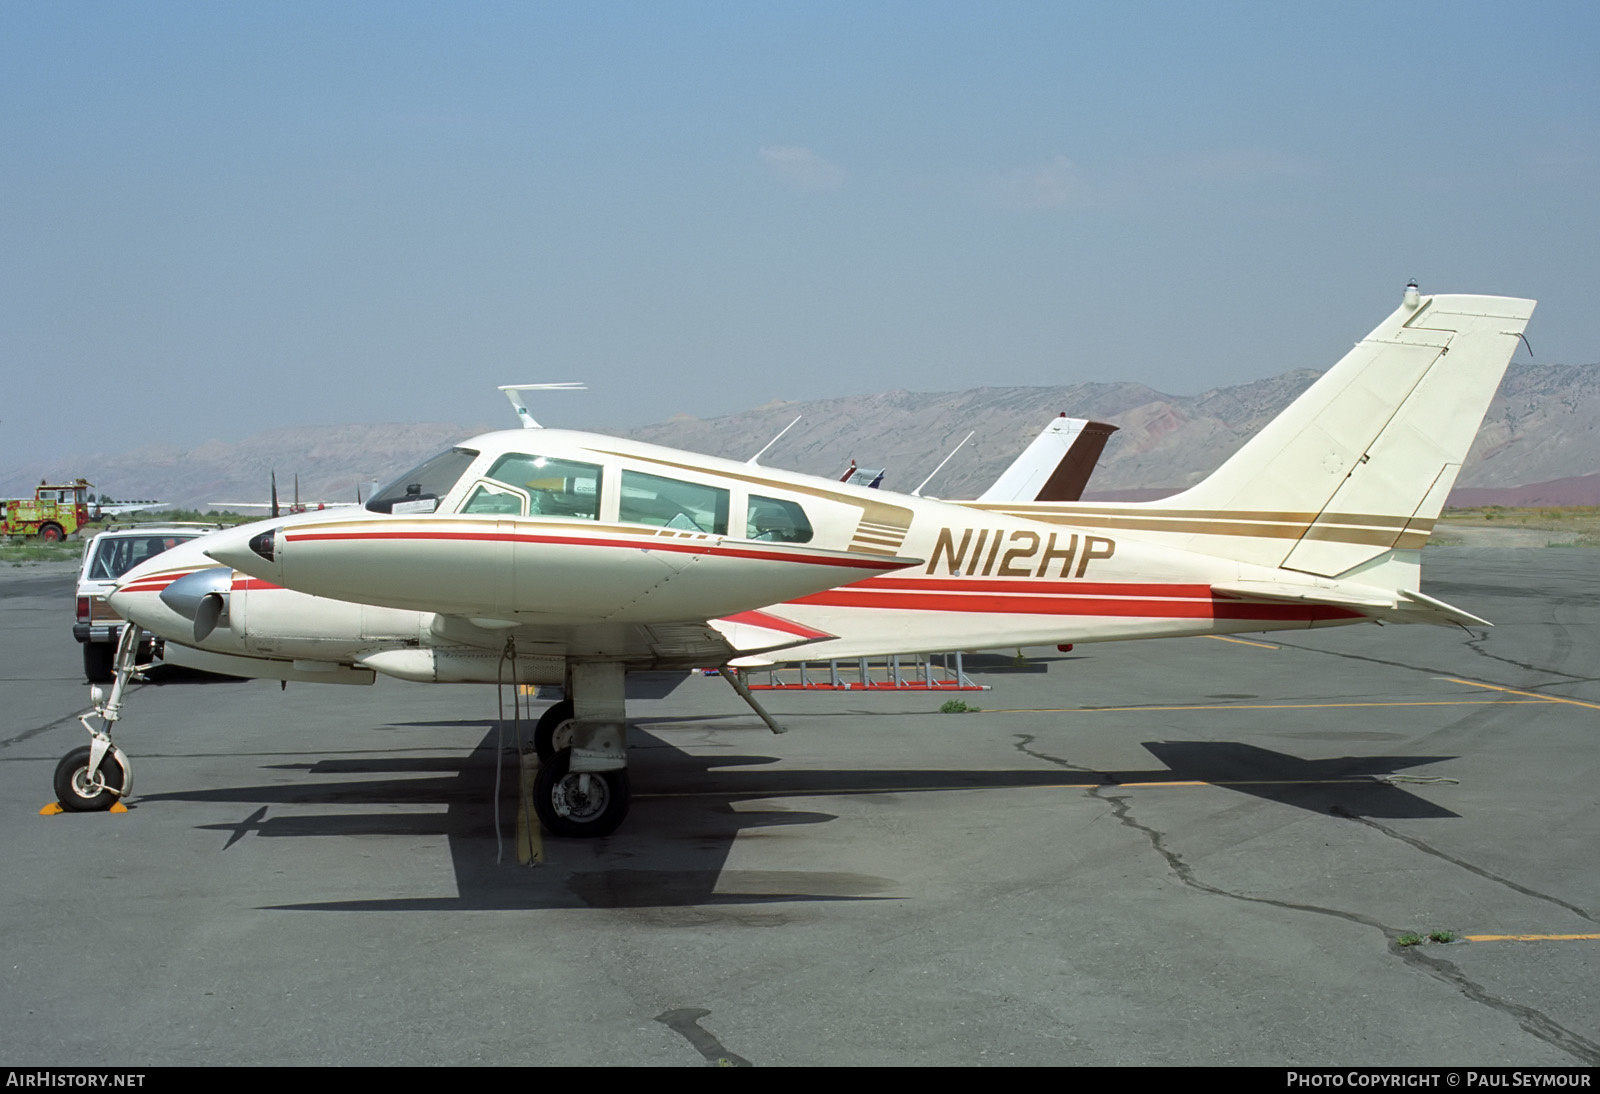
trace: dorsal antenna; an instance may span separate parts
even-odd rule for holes
[[[772,446],[800,420],[802,416],[796,416],[796,418],[792,421],[761,449],[747,461],[747,464],[753,466],[757,465],[760,457],[766,453]]]
[[[555,390],[587,390],[586,385],[579,382],[555,382],[551,383],[504,385],[497,388],[505,394],[513,407],[523,428],[542,428],[538,422],[533,419],[520,392],[538,390],[544,391]]]

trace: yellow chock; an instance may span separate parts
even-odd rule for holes
[[[39,811],[39,815],[46,816],[66,813],[64,809],[58,802],[51,802]]]
[[[127,807],[120,801],[113,804],[108,811],[112,813],[124,813],[128,812]]]

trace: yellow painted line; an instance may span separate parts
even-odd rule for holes
[[[980,713],[1064,713],[1202,711],[1350,708],[1440,706],[1473,706],[1482,705],[1493,700],[1457,700],[1453,701],[1403,701],[1250,705],[1220,704],[1180,706],[1138,706],[1082,708],[1020,708],[986,709]],[[1523,704],[1538,705],[1552,700],[1540,697],[1526,700],[1498,701],[1506,705]]]
[[[518,807],[516,823],[518,860],[522,865],[539,864],[545,861],[544,850],[542,844],[542,826],[538,820],[532,805],[533,784],[538,770],[537,754],[525,753],[520,757]]]
[[[1282,649],[1281,647],[1261,642],[1247,640],[1220,635],[1207,635],[1208,638],[1274,650]]]
[[[1493,941],[1561,941],[1584,940],[1600,940],[1600,934],[1516,934],[1498,935],[1487,934],[1483,935],[1466,935],[1462,936],[1465,940],[1474,942]]]
[[[1442,678],[1448,681],[1468,686],[1488,689],[1516,695],[1531,696],[1546,702],[1563,703],[1594,709],[1600,709],[1600,704],[1586,702],[1558,696],[1552,696],[1456,678]]]

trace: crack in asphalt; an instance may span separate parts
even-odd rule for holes
[[[1118,785],[1113,777],[1102,771],[1073,764],[1069,762],[1032,749],[1028,747],[1037,737],[1032,734],[1016,734],[1016,743],[1014,747],[1019,751],[1028,756],[1067,770],[1094,776],[1099,779],[1106,785]]]
[[[0,751],[38,736],[62,725],[75,721],[81,712],[74,712],[50,722],[21,732],[11,737],[0,740]]]
[[[1447,853],[1420,840],[1400,832],[1371,819],[1351,814],[1338,805],[1332,805],[1329,812],[1335,817],[1359,823],[1406,844],[1424,853],[1456,866],[1473,874],[1506,887],[1520,894],[1558,906],[1591,923],[1600,922],[1586,910],[1554,896],[1533,889]]]
[[[1531,672],[1564,677],[1563,681],[1568,683],[1583,679],[1575,674],[1534,665],[1490,652],[1479,645],[1488,639],[1488,633],[1481,633],[1465,643],[1466,647],[1482,657]],[[1570,641],[1566,644],[1570,649]],[[1564,650],[1554,652],[1564,653]]]
[[[1454,677],[1460,675],[1458,671],[1412,664],[1371,656],[1323,649],[1277,640],[1276,645],[1302,652],[1358,661],[1437,676]],[[1563,677],[1560,681],[1524,687],[1524,691],[1581,681],[1585,678],[1573,674],[1514,661],[1492,654],[1483,653],[1488,657],[1507,663],[1531,672]],[[1484,641],[1488,636],[1484,634],[1466,643],[1471,648],[1475,642]]]
[[[0,751],[38,736],[62,725],[77,721],[80,716],[91,711],[77,710],[52,721],[20,732],[12,736],[0,740]],[[123,693],[123,703],[149,684],[146,683],[136,683],[128,686]]]
[[[1029,748],[1034,736],[1018,734],[1017,749],[1052,765],[1101,777],[1108,785],[1086,790],[1084,794],[1109,805],[1116,820],[1124,826],[1142,834],[1181,883],[1197,891],[1234,900],[1323,916],[1375,929],[1382,934],[1391,953],[1462,994],[1465,998],[1511,1017],[1525,1032],[1591,1065],[1600,1065],[1600,1045],[1565,1027],[1538,1010],[1500,997],[1466,975],[1454,962],[1423,952],[1419,946],[1402,947],[1398,944],[1399,930],[1365,915],[1329,907],[1237,893],[1202,881],[1182,856],[1166,845],[1165,834],[1133,817],[1130,794],[1108,792],[1117,784],[1104,773],[1077,766]],[[1375,823],[1338,810],[1333,814],[1342,819],[1359,820],[1418,849],[1535,898],[1552,902],[1592,921],[1585,911],[1467,864]]]
[[[1600,1045],[1564,1027],[1536,1009],[1504,999],[1465,975],[1455,963],[1421,951],[1419,946],[1400,947],[1397,941],[1399,931],[1374,919],[1338,909],[1236,893],[1200,881],[1191,866],[1166,845],[1161,832],[1133,818],[1128,795],[1108,794],[1100,787],[1086,793],[1110,804],[1119,823],[1144,834],[1154,849],[1183,884],[1203,892],[1232,899],[1336,918],[1376,929],[1384,935],[1391,952],[1460,992],[1466,998],[1510,1016],[1529,1034],[1591,1065],[1600,1065]]]

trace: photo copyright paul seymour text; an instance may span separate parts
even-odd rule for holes
[[[1288,1072],[1285,1083],[1287,1087],[1422,1088],[1538,1088],[1545,1087],[1590,1088],[1592,1076],[1585,1072],[1497,1070],[1492,1072],[1462,1069],[1431,1072],[1350,1071],[1346,1072]]]

